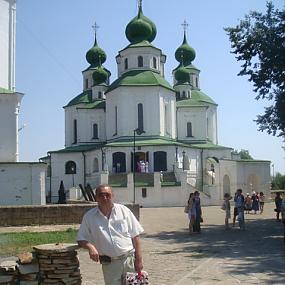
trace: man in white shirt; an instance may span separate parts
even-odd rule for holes
[[[143,232],[143,228],[129,209],[123,205],[113,203],[113,195],[111,187],[107,185],[101,185],[96,188],[96,199],[98,206],[90,210],[84,215],[77,237],[79,246],[88,250],[91,259],[102,264],[102,268],[105,282],[105,285],[121,285],[121,275],[126,272],[139,272],[143,269],[142,256],[139,235]]]

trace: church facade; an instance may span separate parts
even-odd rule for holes
[[[102,48],[97,44],[96,31],[94,45],[86,54],[86,59],[89,65],[83,72],[83,88],[82,93],[71,99],[64,108],[65,114],[65,148],[50,152],[42,160],[48,164],[47,181],[47,193],[51,201],[56,201],[60,182],[64,182],[65,188],[71,188],[76,191],[73,187],[90,184],[93,188],[102,183],[108,183],[113,186],[116,202],[135,202],[145,206],[183,206],[190,192],[198,190],[201,194],[205,204],[218,204],[226,192],[233,195],[237,188],[242,188],[246,192],[259,191],[268,192],[270,185],[270,161],[252,160],[241,160],[233,154],[232,148],[218,145],[217,103],[202,91],[199,78],[200,70],[193,65],[196,55],[195,51],[188,43],[185,30],[182,43],[175,52],[177,66],[173,70],[174,81],[170,83],[165,79],[164,72],[166,57],[161,49],[151,44],[156,36],[156,25],[144,15],[140,3],[137,15],[126,26],[125,34],[130,44],[118,52],[116,57],[117,69],[117,80],[110,82],[110,72],[104,66],[107,56]]]

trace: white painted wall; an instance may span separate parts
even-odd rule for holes
[[[159,71],[159,72],[163,77],[164,75],[164,64],[166,59],[165,55],[162,54],[161,50],[153,47],[139,47],[135,48],[134,47],[130,48],[127,48],[119,52],[119,54],[116,58],[118,67],[118,77],[119,77],[126,72],[132,70],[151,69],[149,70]],[[138,56],[142,56],[143,58],[143,67],[138,67]],[[154,68],[153,63],[153,57],[157,58],[156,59],[157,64],[157,68]],[[126,57],[128,60],[128,69],[125,69],[125,61]]]
[[[15,90],[15,51],[16,29],[16,0],[0,0],[0,65],[1,63],[0,72],[0,87],[12,90]]]
[[[65,146],[68,147],[74,145],[74,135],[73,122],[76,118],[77,122],[77,144],[94,143],[106,140],[106,127],[105,123],[106,117],[104,109],[80,109],[80,107],[71,106],[65,108]],[[94,122],[98,124],[98,139],[93,139],[93,126]]]
[[[10,93],[8,94],[0,94],[0,128],[1,132],[0,141],[0,162],[18,162],[18,116],[19,112],[20,104],[23,94],[19,93]]]
[[[108,140],[123,136],[133,136],[133,130],[138,127],[138,105],[139,103],[143,104],[144,120],[144,132],[143,136],[165,136],[164,125],[164,105],[168,103],[169,117],[169,137],[175,138],[176,132],[176,123],[175,112],[176,106],[174,92],[158,86],[148,87],[143,88],[137,87],[119,87],[111,91],[106,94],[106,116],[107,120],[106,124],[107,136]],[[117,119],[118,125],[117,135],[115,135],[115,107],[117,107],[118,111]]]
[[[0,205],[45,205],[46,198],[45,187],[45,178],[46,164],[42,163],[26,163],[0,163]]]

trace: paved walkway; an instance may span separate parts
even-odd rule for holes
[[[182,208],[141,208],[141,221],[145,230],[142,240],[145,270],[149,272],[151,284],[156,285],[228,284],[285,284],[285,248],[283,244],[283,225],[274,220],[274,204],[265,204],[265,212],[261,215],[246,214],[246,231],[241,231],[235,227],[225,232],[223,225],[224,213],[219,207],[212,206],[203,208],[204,223],[202,225],[202,233],[189,236],[187,229],[188,225],[188,219]],[[100,264],[93,263],[89,258],[88,253],[84,250],[80,250],[79,255],[84,285],[104,285]],[[48,230],[48,227],[41,227],[41,230]],[[27,230],[31,230],[30,226]],[[0,228],[0,232],[4,230]]]

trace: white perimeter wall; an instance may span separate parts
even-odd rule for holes
[[[26,163],[0,163],[0,205],[45,205],[46,200],[45,187],[45,179],[46,163]]]

